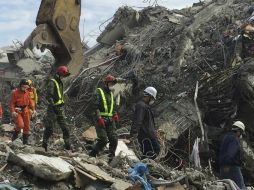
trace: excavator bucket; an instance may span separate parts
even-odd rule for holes
[[[23,45],[31,49],[36,46],[39,47],[44,47],[50,50],[54,56],[56,60],[56,67],[60,65],[67,65],[72,75],[74,75],[78,73],[83,64],[83,52],[79,29],[79,25],[81,12],[81,0],[42,0],[37,17],[36,22],[37,27],[27,39]]]

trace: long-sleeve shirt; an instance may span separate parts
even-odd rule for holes
[[[138,133],[139,137],[144,138],[157,139],[155,125],[154,116],[149,105],[147,105],[144,101],[140,101],[136,104],[133,120],[133,124],[131,130],[131,135],[136,134]]]
[[[241,164],[240,142],[238,137],[237,137],[235,133],[232,132],[228,132],[224,137],[221,144],[219,158],[219,165],[222,166],[240,166]]]
[[[94,104],[95,110],[99,110],[100,112],[104,112],[105,110],[104,111],[104,106],[101,94],[99,90],[97,88],[96,95],[94,97],[94,102],[95,102]],[[104,87],[102,87],[103,92],[104,92],[107,104],[108,109],[110,112],[111,104],[111,91]],[[115,98],[114,99],[113,110],[113,114],[117,112],[117,110]]]
[[[55,105],[53,104],[59,100],[57,89],[55,83],[50,78],[47,82],[46,93],[46,99],[49,105]],[[55,74],[54,79],[58,82],[59,86],[60,92],[63,98],[63,83],[60,78],[56,75]]]
[[[12,93],[10,103],[10,111],[11,113],[14,112],[16,107],[24,109],[29,108],[33,110],[34,110],[34,107],[28,91],[23,91],[18,88],[12,91]]]

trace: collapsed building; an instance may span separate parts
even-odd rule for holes
[[[222,182],[217,182],[211,172],[216,175],[218,171],[217,161],[220,138],[231,121],[236,117],[246,122],[247,134],[244,145],[246,160],[244,170],[244,177],[247,185],[253,186],[253,141],[252,114],[253,110],[252,101],[252,65],[250,61],[245,64],[235,64],[235,38],[238,34],[238,28],[247,16],[246,9],[253,3],[247,0],[243,1],[230,0],[226,1],[206,1],[189,8],[178,10],[169,10],[161,6],[143,8],[140,12],[128,7],[121,7],[115,14],[112,21],[108,24],[97,40],[99,45],[86,51],[84,67],[77,76],[66,81],[66,111],[72,131],[72,138],[77,153],[73,155],[66,155],[62,156],[75,167],[75,180],[81,175],[88,177],[87,184],[82,184],[76,181],[76,185],[85,189],[89,189],[89,184],[96,189],[114,189],[111,185],[117,183],[93,166],[99,163],[82,154],[90,147],[89,143],[83,142],[83,131],[88,130],[94,125],[92,105],[92,97],[103,76],[110,73],[124,80],[115,87],[115,94],[119,99],[120,127],[117,132],[121,138],[125,138],[130,129],[134,105],[142,95],[143,89],[147,86],[155,86],[159,93],[157,101],[153,107],[158,128],[162,131],[163,152],[159,158],[159,164],[147,160],[151,175],[157,178],[162,178],[169,181],[158,182],[158,186],[171,184],[174,180],[181,182],[182,186],[191,189],[226,189]],[[120,155],[114,166],[109,166],[102,161],[101,168],[115,177],[127,180],[127,174],[126,167],[131,167],[128,155],[124,158]],[[204,135],[205,143],[201,144],[200,153],[203,168],[207,167],[211,170],[203,173],[189,168],[192,164],[190,158],[195,139]],[[10,162],[20,165],[20,160],[27,160],[14,145],[12,156],[7,158]],[[32,135],[32,144],[36,147],[41,137],[34,131]],[[130,146],[139,157],[139,152],[136,144],[131,142]],[[74,189],[74,184],[65,182],[64,188]],[[89,141],[96,139],[88,131]],[[56,150],[59,145],[59,140],[51,148]],[[28,150],[28,153],[41,153],[37,150]],[[201,125],[205,128],[205,135],[201,131]],[[63,152],[56,152],[54,156],[60,156]],[[26,168],[34,164],[21,165]],[[208,153],[211,164],[207,163]],[[202,117],[202,122],[200,123],[199,113]],[[30,180],[24,178],[24,183]],[[39,183],[35,178],[33,183]],[[36,169],[30,173],[36,173]],[[56,134],[55,139],[60,137]],[[9,170],[13,172],[13,167]],[[181,180],[176,180],[181,176]],[[182,179],[187,179],[189,183]]]

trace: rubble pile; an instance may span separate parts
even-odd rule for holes
[[[217,190],[231,189],[232,185],[230,180],[218,180],[217,158],[219,138],[223,133],[223,127],[228,125],[228,119],[237,114],[236,109],[240,109],[240,116],[246,124],[249,135],[246,139],[244,149],[247,160],[244,169],[244,176],[247,186],[253,186],[253,132],[251,120],[252,115],[245,113],[253,111],[252,86],[252,73],[247,68],[253,68],[251,61],[242,66],[235,61],[235,38],[238,34],[238,28],[246,17],[245,9],[252,4],[251,0],[239,1],[234,0],[220,1],[209,1],[197,3],[192,7],[179,10],[169,10],[161,6],[149,7],[137,11],[129,7],[121,7],[115,14],[112,20],[101,34],[97,40],[100,45],[88,50],[85,54],[86,61],[83,68],[78,75],[65,81],[67,86],[65,93],[66,113],[71,134],[73,153],[62,149],[64,142],[56,129],[49,147],[50,151],[46,153],[40,148],[43,130],[43,105],[39,105],[38,110],[40,114],[38,120],[32,122],[32,133],[30,137],[30,146],[23,146],[19,139],[10,142],[11,133],[13,129],[11,125],[2,125],[0,151],[0,181],[6,182],[0,185],[22,187],[28,186],[37,189],[112,189],[117,190],[130,189],[142,189],[140,182],[136,183],[134,177],[130,177],[140,159],[140,150],[136,141],[128,140],[129,133],[132,123],[132,116],[135,103],[142,97],[143,89],[147,86],[154,86],[158,91],[158,97],[153,107],[157,126],[160,130],[159,137],[163,149],[157,160],[142,160],[142,164],[148,168],[147,177],[150,184],[157,189],[186,189],[201,190],[212,189]],[[108,150],[104,150],[97,158],[92,158],[87,155],[97,138],[94,126],[94,94],[102,79],[108,72],[118,77],[119,84],[115,85],[115,90],[114,94],[119,102],[120,124],[117,131],[120,138],[115,158],[108,164]],[[201,161],[203,168],[195,167],[190,158],[193,145],[197,137],[201,137],[200,123],[194,101],[195,87],[198,83],[198,101],[204,125],[208,130],[207,136],[210,149],[205,151],[203,156],[212,155],[209,163]],[[46,56],[37,62],[43,69],[38,71],[24,70],[29,77],[32,72],[40,80],[36,87],[43,92],[44,74],[49,72],[54,60],[51,56]],[[22,60],[18,60],[17,66],[21,68],[29,62]],[[250,109],[244,112],[243,105]],[[240,88],[241,95],[236,94]]]
[[[130,129],[133,106],[142,95],[142,90],[146,86],[155,86],[159,92],[159,98],[153,108],[156,115],[156,122],[160,128],[165,131],[169,149],[175,153],[183,160],[188,160],[189,155],[188,144],[193,144],[196,137],[200,136],[198,120],[193,100],[196,82],[200,80],[200,84],[198,101],[206,123],[211,131],[220,131],[215,138],[211,139],[211,146],[216,155],[218,138],[223,133],[219,126],[225,122],[225,118],[229,118],[235,111],[238,101],[234,101],[236,85],[235,81],[239,68],[234,61],[235,52],[235,43],[234,39],[238,34],[238,30],[241,24],[246,18],[246,8],[253,3],[249,1],[241,2],[232,0],[223,2],[211,1],[206,1],[202,4],[191,8],[170,11],[162,7],[148,7],[138,12],[128,7],[122,7],[116,13],[113,20],[108,25],[96,41],[103,45],[93,53],[89,53],[87,64],[94,68],[84,70],[78,78],[70,86],[67,93],[71,108],[69,113],[84,113],[78,115],[76,124],[81,126],[81,121],[92,117],[93,113],[90,108],[93,95],[101,78],[108,73],[126,79],[125,86],[120,86],[121,90],[115,89],[121,96],[121,102],[120,111],[123,129],[119,129],[119,135],[126,129]],[[119,45],[124,45],[118,58]],[[209,98],[213,98],[214,102],[209,102]],[[77,106],[83,103],[84,107]],[[175,165],[170,161],[169,165]],[[97,67],[98,63],[103,63]],[[213,136],[209,134],[209,139]]]

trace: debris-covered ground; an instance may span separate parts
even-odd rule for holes
[[[134,105],[141,96],[143,89],[147,86],[154,86],[158,91],[158,99],[153,107],[156,118],[156,123],[160,131],[160,141],[163,149],[157,160],[141,160],[148,165],[150,183],[158,189],[231,189],[228,180],[220,181],[218,177],[218,143],[229,118],[233,115],[245,121],[248,135],[244,139],[245,164],[243,172],[246,185],[250,188],[254,185],[253,166],[253,123],[251,119],[253,111],[251,97],[247,99],[239,95],[238,101],[234,99],[235,92],[240,90],[244,95],[251,91],[244,86],[246,68],[239,63],[234,63],[235,53],[235,44],[234,39],[238,34],[238,29],[248,16],[245,10],[253,3],[249,0],[242,1],[232,0],[225,1],[207,1],[185,9],[171,11],[159,6],[146,8],[140,11],[127,7],[121,7],[115,14],[113,19],[98,38],[99,45],[85,52],[86,64],[90,66],[82,70],[79,75],[66,81],[66,110],[71,136],[73,152],[63,151],[63,140],[59,134],[60,129],[56,129],[49,150],[46,154],[40,146],[43,132],[43,117],[45,110],[43,103],[43,93],[41,93],[41,104],[38,108],[39,115],[36,121],[32,121],[32,133],[30,137],[30,146],[23,146],[19,139],[11,143],[10,140],[12,125],[7,124],[2,126],[0,145],[1,153],[0,181],[20,186],[29,186],[33,189],[131,189],[140,189],[140,184],[134,184],[128,176],[128,170],[134,167],[140,157],[138,143],[128,139]],[[115,86],[115,96],[120,96],[120,125],[117,131],[120,139],[116,158],[108,165],[107,149],[101,153],[98,158],[89,158],[88,153],[96,139],[92,106],[92,97],[103,76],[110,73],[124,80]],[[204,125],[208,130],[208,139],[209,149],[200,150],[202,168],[196,168],[191,159],[192,147],[197,137],[201,137],[201,131],[194,100],[195,88],[199,80],[198,95],[197,99]],[[37,85],[39,92],[43,92],[44,73],[48,72],[47,67],[40,65],[43,69],[28,71],[22,75],[29,77],[35,72],[33,76],[41,81]],[[37,65],[44,63],[50,66],[54,60],[38,60]],[[211,165],[207,162],[208,153]],[[253,73],[247,71],[249,77]],[[5,83],[6,88],[10,86]]]

